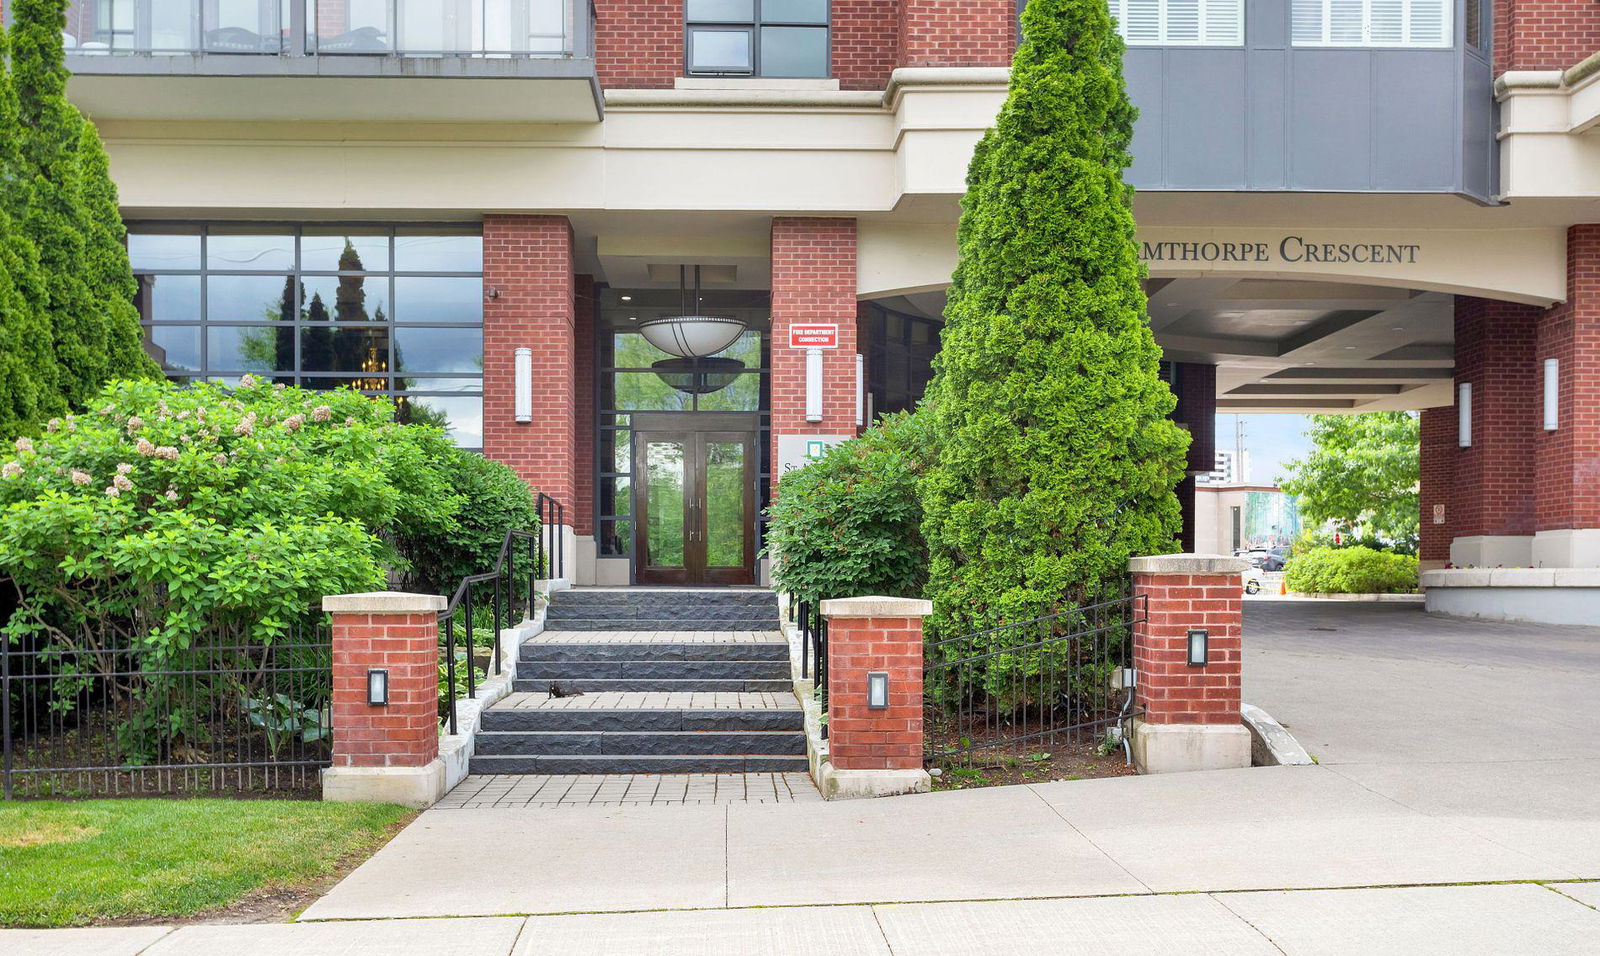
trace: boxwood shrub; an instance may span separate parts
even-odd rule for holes
[[[1285,568],[1285,581],[1291,590],[1307,593],[1411,593],[1418,587],[1418,559],[1414,556],[1357,546],[1341,548],[1324,547],[1314,548],[1292,558]]]

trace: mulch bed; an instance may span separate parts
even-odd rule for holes
[[[934,730],[929,741],[933,755],[928,761],[934,790],[956,790],[980,787],[1135,775],[1137,771],[1127,760],[1123,746],[1108,744],[1104,727],[1046,732],[1049,728],[1037,716],[1005,725],[1003,734],[996,726],[969,727],[967,732],[983,740],[996,740],[995,746],[960,749],[973,743],[953,726]],[[1016,743],[1001,738],[1029,737]]]

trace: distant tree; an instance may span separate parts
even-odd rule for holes
[[[1308,434],[1314,445],[1307,457],[1284,462],[1288,476],[1279,481],[1284,490],[1297,498],[1300,515],[1309,525],[1330,522],[1349,528],[1362,530],[1393,544],[1414,548],[1419,534],[1419,418],[1414,412],[1392,411],[1355,414],[1314,415]]]
[[[1187,436],[1168,418],[1176,399],[1159,374],[1160,351],[1148,326],[1129,187],[1123,181],[1135,114],[1121,75],[1123,49],[1104,0],[1030,0],[1022,16],[1024,40],[1013,61],[1008,99],[972,158],[959,229],[960,256],[949,292],[945,326],[928,399],[936,456],[923,479],[924,531],[931,553],[928,593],[935,606],[932,624],[940,634],[977,630],[1122,594],[1129,556],[1174,550],[1181,517],[1174,487],[1183,479]]]

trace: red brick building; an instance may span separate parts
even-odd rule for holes
[[[780,474],[886,411],[913,406],[932,372],[968,157],[1001,104],[1018,27],[1013,0],[436,0],[432,2],[259,0],[219,8],[202,0],[78,1],[66,24],[73,96],[102,128],[120,187],[150,349],[177,379],[262,374],[312,387],[351,385],[399,400],[403,416],[446,424],[460,443],[504,460],[567,509],[572,576],[580,583],[740,583],[760,580],[761,513]],[[1424,558],[1466,564],[1600,565],[1600,337],[1600,85],[1600,10],[1586,0],[1412,0],[1398,21],[1364,5],[1210,3],[1195,17],[1181,0],[1109,0],[1128,43],[1124,73],[1139,115],[1131,165],[1152,325],[1194,441],[1191,471],[1211,471],[1213,413],[1424,409]]]

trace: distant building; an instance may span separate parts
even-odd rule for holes
[[[1247,483],[1249,478],[1250,455],[1248,450],[1244,451],[1242,461],[1235,449],[1218,449],[1215,454],[1216,464],[1215,472],[1197,477],[1197,483],[1203,485],[1238,485]]]
[[[1195,517],[1197,552],[1230,554],[1236,551],[1255,548],[1271,548],[1292,543],[1299,535],[1302,527],[1295,498],[1273,485],[1226,485],[1208,483],[1197,487]]]

